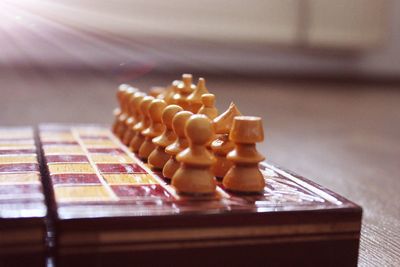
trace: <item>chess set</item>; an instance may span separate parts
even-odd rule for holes
[[[116,94],[120,105],[114,112],[115,121],[112,127],[105,125],[83,125],[43,124],[34,129],[28,127],[0,128],[0,266],[44,266],[49,263],[53,266],[184,266],[245,266],[249,265],[288,266],[357,266],[362,210],[359,206],[303,177],[267,163],[256,148],[256,143],[263,141],[262,119],[254,116],[243,116],[235,104],[231,104],[225,112],[219,113],[215,106],[215,95],[210,94],[202,77],[196,85],[192,84],[192,76],[186,74],[166,88],[155,88],[148,94],[126,84],[120,86]]]

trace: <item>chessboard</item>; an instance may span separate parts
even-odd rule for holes
[[[361,219],[361,208],[338,195],[306,179],[264,162],[259,165],[267,183],[261,195],[240,195],[227,192],[220,183],[214,196],[179,196],[160,172],[154,172],[131,152],[105,127],[91,125],[85,126],[42,125],[39,130],[39,136],[52,194],[55,238],[55,255],[57,266],[90,265],[97,261],[105,266],[112,265],[118,260],[118,267],[125,263],[129,265],[150,266],[167,264],[180,265],[243,265],[264,263],[270,265],[308,265],[355,266],[357,261]]]
[[[362,213],[361,207],[310,180],[264,161],[264,156],[256,149],[256,144],[264,140],[262,118],[255,116],[244,116],[233,102],[225,112],[220,113],[215,106],[215,95],[208,92],[202,77],[196,85],[192,84],[192,75],[184,74],[181,81],[175,81],[167,88],[155,88],[147,94],[126,84],[119,86],[117,93],[119,107],[114,110],[115,120],[113,125],[71,124],[41,124],[35,129],[28,127],[0,128],[0,266],[216,266],[357,266]]]

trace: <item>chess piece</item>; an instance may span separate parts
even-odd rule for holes
[[[188,142],[185,135],[185,125],[187,120],[194,114],[188,111],[180,111],[173,117],[172,126],[173,130],[177,137],[177,139],[171,144],[166,147],[165,152],[171,156],[163,168],[163,176],[167,179],[171,179],[176,171],[179,167],[179,163],[176,159],[176,155],[183,150],[188,147]]]
[[[179,112],[184,110],[180,106],[174,105],[168,105],[164,110],[162,116],[162,123],[166,126],[162,134],[156,137],[152,140],[156,147],[151,153],[148,158],[148,162],[151,168],[158,170],[162,170],[165,165],[171,156],[165,152],[165,148],[171,144],[176,140],[176,134],[173,132],[172,123],[174,116]]]
[[[214,156],[208,151],[207,146],[214,134],[211,120],[207,116],[197,114],[190,117],[187,122],[185,128],[185,133],[189,143],[189,147],[184,150],[177,155],[176,158],[180,165],[178,169],[173,176],[171,183],[179,194],[215,194],[216,186],[215,178],[211,170],[211,167],[215,160]]]
[[[135,134],[132,139],[129,145],[129,148],[135,153],[139,152],[140,147],[144,141],[144,136],[142,135],[142,131],[150,126],[150,119],[148,115],[148,110],[149,106],[154,98],[155,97],[149,96],[145,96],[140,103],[141,120],[137,123],[134,125],[133,129],[135,132]]]
[[[226,174],[223,179],[223,185],[227,190],[240,193],[258,193],[263,191],[265,186],[265,180],[257,164],[265,158],[256,149],[256,143],[264,140],[264,136],[261,118],[252,116],[238,116],[234,118],[232,129],[228,138],[235,143],[235,147],[227,156],[228,160],[232,161],[233,165]]]
[[[116,130],[116,134],[118,138],[122,140],[123,136],[125,133],[127,129],[126,121],[129,117],[129,101],[131,97],[134,93],[138,91],[137,89],[132,87],[128,87],[123,93],[122,98],[122,105],[121,114],[119,117],[119,126]]]
[[[205,85],[205,79],[200,77],[197,85],[195,89],[187,98],[189,107],[188,106],[189,111],[194,112],[192,113],[197,113],[201,107],[202,106],[202,102],[201,97],[205,94],[209,93],[209,92]]]
[[[178,80],[174,80],[171,85],[167,90],[168,94],[167,92],[164,98],[164,102],[165,100],[168,105],[175,104],[177,104],[177,102],[174,97],[177,94],[179,94],[179,90],[178,85],[182,82]]]
[[[216,117],[218,116],[218,111],[216,107],[215,106],[215,95],[213,94],[203,94],[201,97],[202,105],[198,112],[198,114],[203,114],[205,115],[212,120]]]
[[[135,92],[133,96],[130,99],[129,104],[130,116],[126,121],[127,129],[124,135],[122,140],[123,144],[127,145],[128,146],[133,137],[135,133],[133,129],[134,126],[140,119],[139,111],[140,107],[140,102],[146,94],[142,92]]]
[[[218,136],[211,144],[211,148],[216,158],[216,162],[212,165],[212,170],[217,179],[221,180],[232,166],[232,162],[227,159],[227,154],[234,149],[234,144],[229,138],[229,133],[232,127],[233,122],[235,117],[241,115],[240,111],[239,111],[234,103],[231,103],[228,109],[213,120],[213,124],[215,132]]]
[[[119,106],[114,110],[114,112],[115,120],[112,127],[112,131],[115,135],[117,132],[118,127],[119,129],[119,124],[120,122],[119,117],[122,113],[122,107],[123,95],[125,91],[129,88],[129,85],[125,84],[121,84],[118,88],[117,95],[116,93]]]
[[[162,99],[162,94],[164,94],[166,90],[164,87],[155,86],[150,88],[149,95],[155,97],[153,98],[158,98]]]
[[[177,86],[177,93],[174,94],[172,98],[173,102],[173,104],[176,104],[180,106],[185,110],[188,110],[189,106],[188,97],[194,90],[196,87],[192,82],[192,75],[190,74],[183,74],[182,77],[182,82],[180,82]]]
[[[140,159],[146,162],[151,152],[155,149],[156,145],[152,141],[153,138],[161,134],[164,130],[164,126],[162,122],[162,117],[163,111],[167,105],[164,100],[158,99],[154,99],[149,106],[148,111],[148,115],[150,119],[150,123],[149,127],[143,130],[142,135],[146,138],[140,147],[138,155]]]
[[[172,103],[171,102],[172,96],[176,93],[177,87],[177,82],[179,83],[179,81],[174,81],[173,81],[171,85],[167,87],[163,93],[156,98],[158,98],[162,99],[169,105],[174,104]]]

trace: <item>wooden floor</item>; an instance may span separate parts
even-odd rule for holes
[[[208,89],[217,95],[218,106],[221,110],[226,109],[230,101],[234,101],[242,112],[247,115],[259,115],[263,117],[266,139],[259,147],[268,159],[274,163],[308,177],[359,204],[364,208],[362,239],[359,260],[359,266],[400,266],[400,90],[399,86],[337,84],[271,81],[267,79],[210,77],[208,81]],[[134,80],[131,75],[126,78],[96,73],[62,72],[2,71],[0,75],[0,107],[0,124],[5,125],[35,124],[42,122],[81,122],[110,123],[112,119],[112,110],[116,104],[114,94],[118,83],[125,79],[132,79],[131,84],[142,89],[147,89],[152,85],[165,85],[180,75],[146,75]]]

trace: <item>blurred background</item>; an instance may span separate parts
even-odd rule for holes
[[[129,69],[145,72],[151,70],[178,70],[195,69],[201,71],[225,73],[234,72],[250,74],[280,73],[296,75],[304,74],[323,75],[355,75],[394,76],[400,74],[400,32],[396,31],[400,22],[400,2],[392,0],[267,0],[254,0],[247,2],[238,0],[202,1],[119,0],[109,1],[74,0],[45,1],[39,0],[3,0],[1,6],[1,37],[2,50],[0,56],[1,63],[22,66],[28,66],[108,69],[116,74],[121,74]]]
[[[233,100],[244,114],[263,116],[266,139],[259,147],[269,160],[306,176],[344,195],[364,207],[364,221],[360,257],[360,266],[400,266],[400,199],[393,199],[400,190],[400,63],[400,1],[392,0],[222,0],[218,1],[148,0],[116,0],[112,1],[74,0],[2,0],[0,6],[0,125],[36,124],[43,122],[69,122],[112,123],[112,109],[116,106],[115,93],[119,83],[128,83],[146,91],[152,86],[166,86],[183,73],[193,73],[196,83],[198,77],[206,77],[208,90],[216,94],[217,105],[222,113]]]

